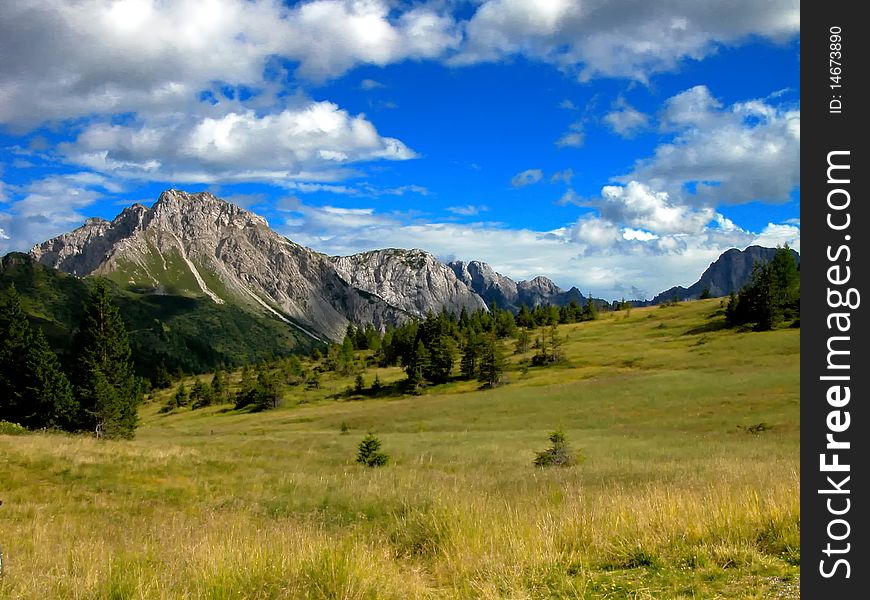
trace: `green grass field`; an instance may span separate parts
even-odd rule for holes
[[[334,399],[354,381],[325,377],[322,389],[288,388],[283,408],[262,413],[238,413],[230,405],[158,414],[170,390],[142,408],[143,424],[132,442],[110,442],[56,434],[0,435],[0,545],[5,553],[0,598],[52,598],[512,598],[799,598],[799,329],[757,333],[720,329],[719,299],[670,306],[604,314],[598,321],[560,327],[570,365],[520,370],[516,354],[505,386],[479,392],[474,382],[454,382],[430,389],[424,395],[371,399]],[[536,469],[531,462],[557,427],[585,460],[571,468]],[[358,443],[369,430],[378,434],[391,461],[385,468],[368,469],[354,463]],[[395,368],[367,371],[387,384],[404,376]]]

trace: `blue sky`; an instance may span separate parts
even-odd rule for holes
[[[324,0],[286,3],[270,0],[22,0],[0,6],[0,252],[20,250],[81,225],[88,216],[110,219],[133,201],[151,205],[163,189],[207,190],[265,216],[273,228],[297,242],[332,255],[383,247],[420,247],[444,259],[481,260],[516,280],[541,275],[604,298],[647,298],[673,285],[690,285],[723,250],[755,244],[800,246],[800,192],[799,1],[760,2],[505,0],[452,1]]]

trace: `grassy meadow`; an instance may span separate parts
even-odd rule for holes
[[[657,598],[797,598],[799,578],[799,329],[745,332],[720,328],[720,299],[602,314],[598,321],[559,326],[569,365],[520,368],[531,353],[511,356],[506,386],[478,391],[476,382],[457,381],[427,389],[424,395],[361,399],[339,396],[354,380],[325,374],[321,389],[287,388],[283,407],[262,413],[238,412],[229,405],[159,414],[172,390],[163,391],[141,409],[142,424],[132,442],[112,442],[59,434],[0,435],[0,544],[5,556],[0,598],[30,599],[71,598],[257,598],[413,599],[418,598]],[[548,447],[547,434],[560,427],[583,460],[572,468],[535,468],[534,454]],[[371,470],[355,463],[357,445],[368,431],[376,432],[391,460],[386,467]],[[367,370],[367,384],[377,375],[385,385],[405,377],[398,368]]]

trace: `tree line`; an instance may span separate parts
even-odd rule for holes
[[[737,293],[731,292],[726,308],[726,321],[733,326],[752,325],[754,329],[762,331],[772,329],[781,323],[788,321],[799,323],[800,309],[800,271],[787,244],[778,248],[770,263],[755,262],[750,281]]]
[[[19,424],[31,429],[47,428],[68,431],[90,431],[99,437],[116,438],[132,438],[138,423],[137,407],[142,397],[143,387],[134,372],[128,335],[118,308],[111,300],[107,283],[95,279],[86,302],[83,315],[69,349],[71,360],[66,370],[47,342],[42,330],[31,325],[22,307],[22,300],[14,286],[10,286],[0,302],[0,420]]]

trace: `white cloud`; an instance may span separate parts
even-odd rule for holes
[[[775,247],[787,244],[793,249],[800,252],[800,227],[789,224],[779,224],[769,223],[757,237],[754,243],[768,247]]]
[[[670,198],[667,192],[656,192],[642,183],[632,181],[624,186],[606,186],[602,189],[601,200],[591,203],[599,209],[602,217],[614,223],[618,223],[660,234],[670,234],[681,233],[696,234],[702,231],[715,216],[713,209],[709,208],[693,209],[675,202]]]
[[[585,135],[583,132],[583,123],[579,121],[569,125],[569,131],[562,135],[556,142],[556,146],[560,148],[569,147],[580,148],[585,141]]]
[[[408,59],[437,58],[462,40],[454,20],[422,5],[393,16],[391,2],[376,0],[315,0],[288,7],[278,0],[119,0],[22,0],[0,3],[0,122],[26,128],[47,120],[61,120],[94,114],[135,112],[143,115],[187,110],[198,92],[218,81],[261,89],[267,84],[262,73],[276,55],[298,62],[298,74],[305,78],[320,81],[340,75],[359,64],[384,65]]]
[[[636,240],[645,242],[658,239],[660,237],[650,232],[639,229],[625,228],[622,233],[623,238],[627,240]]]
[[[511,180],[511,185],[514,187],[521,187],[534,184],[540,181],[543,177],[543,172],[539,169],[528,169],[515,175]]]
[[[632,137],[641,131],[647,128],[649,121],[649,117],[628,104],[624,99],[620,98],[614,105],[614,110],[605,115],[604,120],[611,129],[617,134],[623,137],[628,138]]]
[[[80,211],[96,202],[106,193],[117,189],[115,185],[105,178],[92,173],[80,172],[63,175],[52,175],[28,184],[21,189],[21,198],[8,204],[0,214],[0,228],[5,232],[0,242],[0,254],[14,250],[27,251],[34,245],[79,226],[84,222],[85,217]]]
[[[364,90],[370,90],[385,87],[384,84],[372,79],[363,79],[360,84],[360,88]]]
[[[94,124],[86,127],[74,142],[59,146],[69,161],[103,172],[122,176],[177,181],[215,182],[223,181],[265,180],[275,182],[304,179],[326,181],[338,179],[348,174],[347,165],[360,161],[380,160],[404,160],[416,157],[415,153],[397,139],[379,136],[373,124],[360,115],[354,116],[330,102],[312,102],[294,109],[286,109],[276,114],[258,116],[253,110],[229,113],[219,117],[183,118],[172,127],[167,123],[128,125]]]
[[[472,216],[488,210],[488,207],[484,205],[477,206],[475,205],[467,205],[463,206],[458,206],[448,207],[446,210],[454,214],[464,216]]]
[[[559,107],[560,108],[568,110],[577,110],[578,107],[569,99],[565,99],[560,102]]]
[[[800,110],[775,107],[759,100],[737,103],[727,107],[716,100],[705,86],[697,86],[668,100],[660,118],[663,130],[675,133],[673,141],[658,146],[651,157],[637,161],[632,172],[615,180],[625,183],[633,180],[645,182],[651,187],[700,204],[741,203],[755,201],[782,202],[789,201],[792,191],[800,185]]]
[[[715,52],[720,45],[732,45],[749,36],[761,36],[777,41],[788,39],[798,34],[800,26],[800,8],[798,0],[778,0],[760,3],[749,0],[730,1],[725,9],[692,0],[677,0],[666,3],[640,3],[630,0],[579,2],[571,0],[550,0],[546,2],[528,2],[524,0],[486,0],[478,9],[466,27],[466,42],[451,62],[458,64],[500,60],[507,56],[519,54],[547,62],[567,70],[578,72],[582,80],[598,76],[625,77],[645,82],[651,73],[673,70],[684,59],[699,60]]]
[[[574,172],[571,168],[567,168],[567,169],[553,173],[550,178],[550,183],[557,183],[561,181],[570,186],[572,180],[574,176]]]

